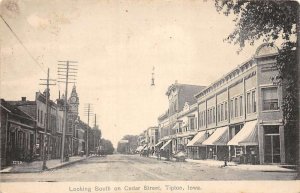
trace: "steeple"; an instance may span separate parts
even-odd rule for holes
[[[76,85],[74,84],[72,89],[71,96],[77,96]]]
[[[70,104],[70,109],[69,109],[71,114],[75,115],[73,116],[78,116],[79,99],[76,89],[76,86],[74,83],[70,97],[68,100],[69,106]]]

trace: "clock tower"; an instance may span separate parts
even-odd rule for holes
[[[76,91],[76,86],[74,85],[72,90],[71,95],[68,101],[69,105],[69,113],[73,115],[75,117],[79,116],[78,115],[79,99],[78,95]]]

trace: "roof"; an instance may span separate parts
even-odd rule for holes
[[[198,85],[184,84],[180,84],[176,82],[175,83],[169,86],[167,91],[166,94],[168,97],[169,95],[170,94],[172,90],[176,89],[180,90],[184,92],[188,95],[192,95],[192,96],[197,93],[204,89],[206,87],[204,86]]]
[[[186,104],[187,102],[190,106],[198,102],[194,95],[200,92],[206,88],[205,86],[186,85],[179,85],[179,100],[183,103],[180,105],[178,110],[181,111],[183,110],[185,102]]]
[[[13,114],[16,115],[20,116],[26,119],[28,119],[34,121],[34,119],[26,113],[18,108],[17,106],[11,104],[3,99],[1,99],[1,101],[0,106],[5,110],[8,112]]]

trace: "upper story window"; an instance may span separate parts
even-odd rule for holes
[[[235,117],[238,117],[239,112],[238,111],[238,98],[235,98],[234,102],[235,100],[234,104],[235,108],[234,109],[234,113]]]
[[[37,113],[37,122],[41,121],[40,120],[40,110],[38,108]]]
[[[256,112],[256,95],[255,91],[256,90],[252,91],[252,108],[253,112]]]
[[[199,127],[201,127],[205,126],[205,111],[203,111],[199,113]]]
[[[240,116],[244,115],[243,114],[243,96],[241,96],[239,97],[239,101],[240,105],[239,103],[240,111]]]
[[[268,88],[262,88],[262,109],[263,111],[268,110],[278,110],[279,108],[278,96],[277,87],[270,87]]]
[[[217,107],[217,120],[220,121],[221,121],[221,109],[220,105],[221,107],[220,103]]]
[[[257,102],[256,101],[256,91],[254,90],[247,92],[246,97],[247,95],[246,100],[246,108],[247,114],[251,113],[255,113],[256,111]]]
[[[223,121],[227,119],[227,102],[223,102],[217,106],[217,118],[218,122],[219,122]]]
[[[72,120],[68,120],[68,132],[72,132],[73,125],[72,124]]]
[[[224,113],[224,104],[221,104],[221,108],[220,113],[221,115],[220,116],[222,122],[224,119],[224,115],[223,117]]]
[[[41,124],[43,124],[43,111],[41,109],[40,113],[41,111],[41,118],[40,121],[41,119]]]
[[[190,117],[189,120],[189,129],[192,130],[196,129],[196,118],[194,117]]]
[[[216,107],[213,107],[213,121],[214,123],[216,119],[215,108]]]
[[[231,99],[230,102],[230,118],[232,119],[234,115],[234,107],[233,109],[234,105],[234,102],[233,101],[235,100]]]
[[[227,120],[228,114],[227,116],[228,112],[228,105],[226,101],[225,104],[224,102],[225,108],[224,119]]]
[[[246,98],[247,102],[247,106],[246,104],[247,109],[247,113],[250,113],[251,111],[251,104],[250,93],[251,92],[247,93],[247,100]]]

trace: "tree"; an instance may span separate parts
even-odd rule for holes
[[[120,143],[119,141],[118,145],[117,150],[119,153],[129,153],[125,151],[127,151],[134,152],[132,151],[136,150],[137,146],[138,135],[125,135],[122,139],[122,140],[126,140],[129,142],[127,143]]]
[[[282,84],[284,91],[282,108],[285,122],[285,134],[288,140],[286,140],[287,154],[288,161],[295,163],[298,156],[297,145],[299,141],[299,129],[297,120],[298,118],[298,111],[297,70],[298,66],[297,55],[297,47],[298,43],[297,34],[299,28],[297,24],[299,17],[299,6],[298,2],[294,1],[275,0],[273,1],[225,0],[215,0],[215,6],[217,11],[226,15],[234,15],[235,28],[233,32],[229,34],[225,40],[230,43],[238,44],[239,48],[238,52],[242,51],[243,47],[247,44],[253,45],[255,41],[262,40],[268,43],[272,46],[276,43],[281,42],[279,49],[276,66],[279,72],[279,76],[273,77],[274,83]]]
[[[113,145],[110,140],[102,139],[101,140],[101,148],[102,146],[101,150],[101,154],[108,155],[113,154],[114,150],[114,149]]]

